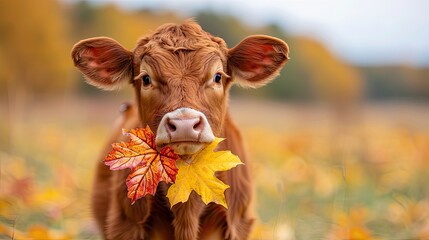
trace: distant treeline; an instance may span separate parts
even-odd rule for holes
[[[404,65],[403,66],[365,67],[358,67],[358,70],[361,71],[364,77],[366,99],[377,100],[402,99],[415,100],[429,100],[429,67],[424,68]]]
[[[161,24],[169,22],[180,22],[187,17],[180,16],[175,13],[154,11],[147,9],[139,9],[128,11],[111,4],[94,6],[85,1],[69,3],[52,0],[41,1],[25,0],[0,1],[0,75],[0,93],[10,95],[17,91],[39,95],[50,95],[82,92],[93,93],[92,88],[83,84],[82,77],[74,68],[69,55],[72,45],[80,39],[98,36],[108,36],[117,40],[127,48],[132,49],[136,41],[141,35],[148,34]],[[263,27],[253,27],[244,24],[232,16],[215,14],[211,12],[201,12],[193,16],[207,32],[222,37],[231,48],[245,37],[252,34],[267,34],[283,39],[289,44],[291,58],[279,77],[272,83],[257,91],[234,88],[233,95],[252,95],[283,100],[313,101],[313,100],[330,102],[340,105],[356,103],[362,100],[378,100],[402,98],[424,100],[429,100],[429,82],[428,78],[429,68],[420,68],[409,66],[366,67],[352,66],[333,55],[320,43],[311,38],[291,35],[277,25],[273,24]]]

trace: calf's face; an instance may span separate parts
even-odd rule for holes
[[[224,126],[224,121],[227,110],[228,91],[232,83],[254,88],[264,85],[273,79],[288,59],[288,46],[281,40],[263,35],[251,36],[245,39],[232,49],[228,49],[224,41],[220,38],[214,37],[202,30],[200,26],[192,21],[188,21],[181,25],[173,24],[167,24],[160,27],[151,35],[141,39],[133,51],[128,51],[113,39],[104,37],[87,39],[76,44],[72,51],[72,57],[75,65],[84,75],[88,83],[106,90],[115,89],[123,83],[129,82],[134,86],[142,126],[149,125],[156,133],[156,143],[158,147],[169,145],[180,155],[191,155],[200,150],[204,145],[213,141],[215,136],[219,136]]]

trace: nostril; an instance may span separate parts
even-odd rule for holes
[[[200,117],[193,126],[193,129],[196,130],[201,130],[203,124],[202,123],[203,121],[201,117]]]
[[[171,122],[169,118],[167,121],[167,127],[170,132],[172,132],[176,131],[177,128],[176,127],[172,121]]]

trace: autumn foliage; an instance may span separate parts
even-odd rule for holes
[[[170,146],[163,147],[159,153],[156,149],[154,134],[148,126],[145,129],[141,128],[134,129],[129,131],[123,129],[123,134],[129,137],[129,142],[113,143],[112,148],[105,159],[105,163],[109,166],[111,170],[121,170],[126,168],[130,168],[131,172],[127,178],[126,183],[128,190],[128,197],[134,202],[138,199],[148,194],[154,195],[157,187],[160,181],[164,181],[167,183],[174,183],[177,173],[176,160],[180,157],[173,152]]]
[[[228,208],[224,193],[229,186],[225,184],[214,175],[218,171],[226,171],[242,163],[239,158],[228,151],[214,151],[217,146],[223,139],[217,138],[205,148],[191,157],[191,159],[185,160],[179,160],[177,164],[179,169],[176,181],[169,189],[167,195],[172,206],[180,202],[186,202],[188,199],[192,191],[194,191],[201,196],[202,200],[205,204],[212,202],[216,203]]]
[[[215,202],[227,208],[227,205],[224,193],[229,186],[225,184],[215,176],[215,172],[228,170],[242,163],[238,157],[227,151],[223,151],[213,152],[222,139],[218,138],[202,150],[187,159],[180,159],[170,146],[163,147],[158,153],[156,148],[155,139],[155,135],[148,126],[145,128],[138,128],[128,131],[123,129],[123,134],[129,137],[129,142],[112,143],[112,149],[105,158],[105,164],[109,166],[111,170],[122,170],[127,168],[132,169],[126,180],[126,184],[128,189],[128,196],[132,201],[132,205],[137,200],[149,194],[154,195],[158,185],[162,181],[169,183],[173,183],[168,191],[167,196],[172,206],[180,202],[186,202],[193,190],[201,196],[204,203]]]

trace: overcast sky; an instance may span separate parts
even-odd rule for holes
[[[191,17],[193,12],[200,9],[211,9],[219,12],[231,14],[251,24],[260,24],[274,22],[284,27],[289,33],[312,36],[321,41],[338,56],[353,63],[362,64],[374,64],[404,63],[424,65],[429,65],[429,0],[281,0],[89,0],[96,3],[115,2],[129,9],[145,7],[173,10]]]

